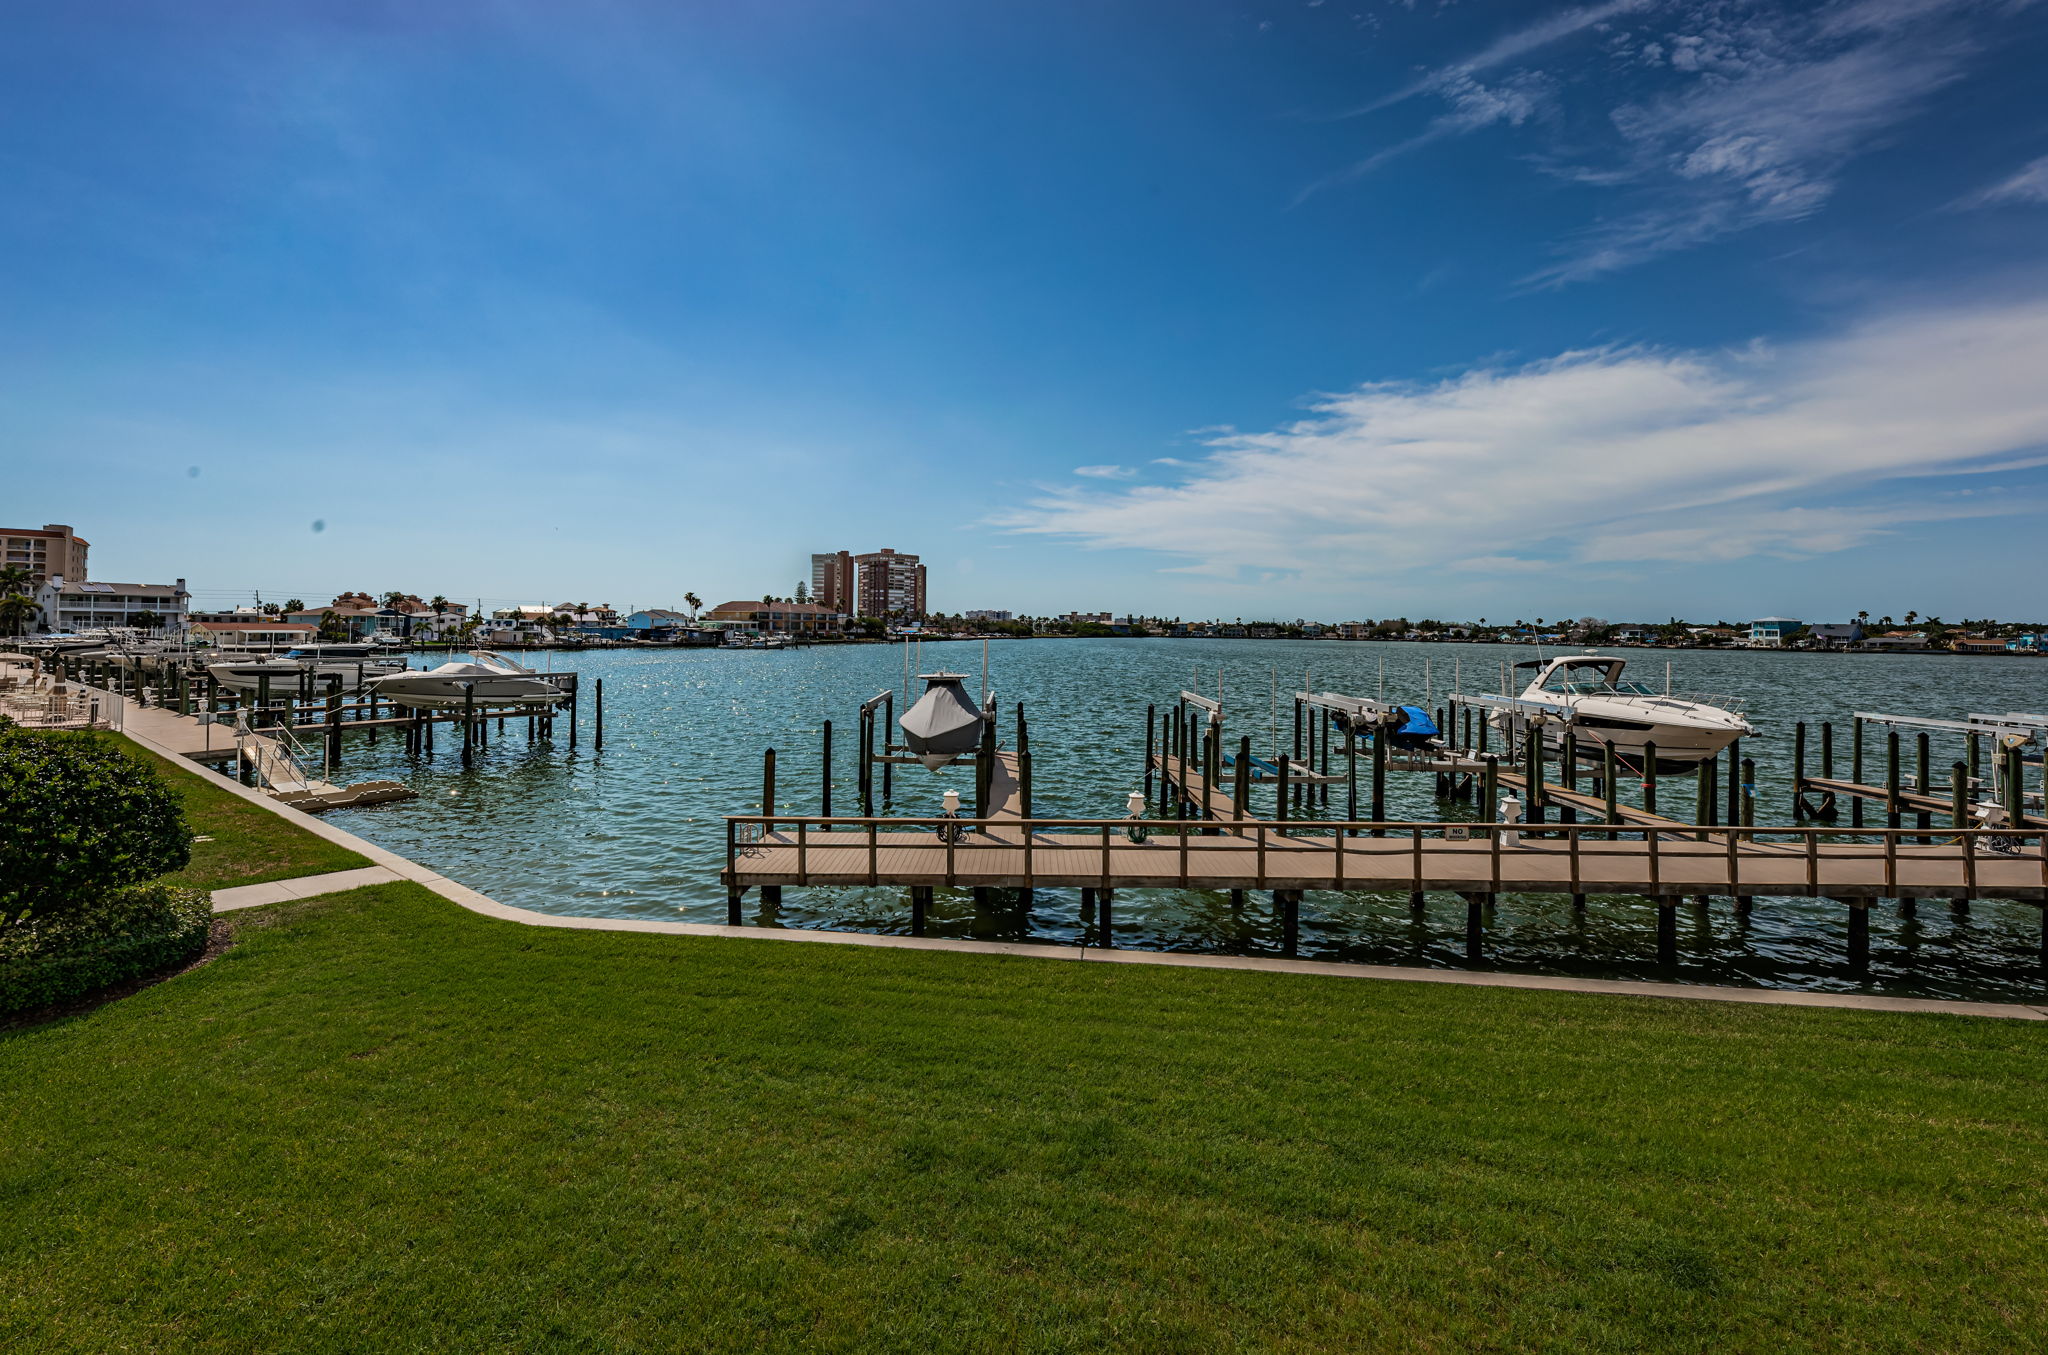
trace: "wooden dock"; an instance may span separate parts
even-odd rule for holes
[[[1654,898],[1710,895],[1823,897],[1852,903],[1883,898],[2048,900],[2048,834],[2032,833],[2017,854],[1993,849],[2015,837],[1968,829],[1957,842],[1922,846],[1908,830],[1865,830],[1854,843],[1827,829],[1679,828],[1622,829],[1604,825],[1522,825],[1236,821],[1225,836],[1203,836],[1215,821],[850,819],[730,817],[726,886],[787,885],[1228,889],[1396,892],[1624,894]],[[968,830],[955,841],[941,841],[940,829],[950,823]]]

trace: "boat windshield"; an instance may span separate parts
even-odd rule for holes
[[[1625,695],[1654,696],[1660,694],[1645,683],[1629,680],[1610,682],[1600,679],[1569,681],[1563,689],[1565,693],[1575,695]]]

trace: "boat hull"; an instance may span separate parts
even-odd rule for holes
[[[401,674],[376,683],[377,695],[407,709],[440,710],[463,709],[469,705],[472,689],[477,707],[500,708],[510,706],[539,708],[552,707],[566,700],[567,693],[540,679],[512,675],[465,680],[467,687],[446,679],[429,680],[426,674],[407,675]]]

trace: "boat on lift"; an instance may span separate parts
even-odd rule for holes
[[[1514,671],[1531,673],[1519,697],[1460,697],[1461,701],[1493,708],[1488,721],[1497,729],[1521,737],[1533,721],[1542,729],[1547,746],[1560,750],[1566,730],[1570,730],[1583,757],[1604,756],[1604,746],[1611,744],[1619,757],[1641,759],[1648,745],[1654,744],[1659,771],[1679,771],[1713,758],[1735,740],[1758,733],[1729,697],[1661,692],[1647,684],[1622,678],[1626,660],[1589,653],[1514,664]]]
[[[978,705],[963,686],[968,676],[944,671],[918,675],[927,685],[923,695],[898,721],[909,750],[930,769],[937,770],[965,756],[971,756],[980,744],[984,723],[992,718],[992,703],[986,699]]]
[[[405,672],[406,665],[375,660],[372,646],[361,644],[311,644],[293,648],[275,657],[256,657],[209,663],[206,670],[219,685],[239,691],[259,691],[266,677],[272,689],[280,693],[300,683],[310,672],[314,686],[324,696],[338,678],[344,691],[354,692],[380,678]]]
[[[541,674],[495,652],[478,650],[474,662],[450,662],[428,670],[402,671],[381,676],[368,684],[377,695],[407,709],[461,709],[473,696],[477,706],[550,708],[568,699],[568,692]]]

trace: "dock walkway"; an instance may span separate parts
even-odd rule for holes
[[[1939,846],[1917,844],[1908,830],[1865,830],[1851,843],[1837,830],[1698,827],[1631,829],[1584,824],[1505,828],[1495,825],[1236,821],[1224,836],[1202,836],[1215,822],[1060,820],[977,822],[955,842],[939,840],[940,820],[781,818],[730,818],[728,862],[722,878],[730,891],[762,885],[869,885],[983,887],[1161,888],[1226,890],[1620,894],[1662,899],[1708,895],[1825,897],[1854,904],[1880,898],[2005,899],[2048,902],[2048,857],[2040,834],[2019,853],[1996,850],[2014,839],[1973,829]],[[750,823],[767,829],[755,840],[740,830]]]

